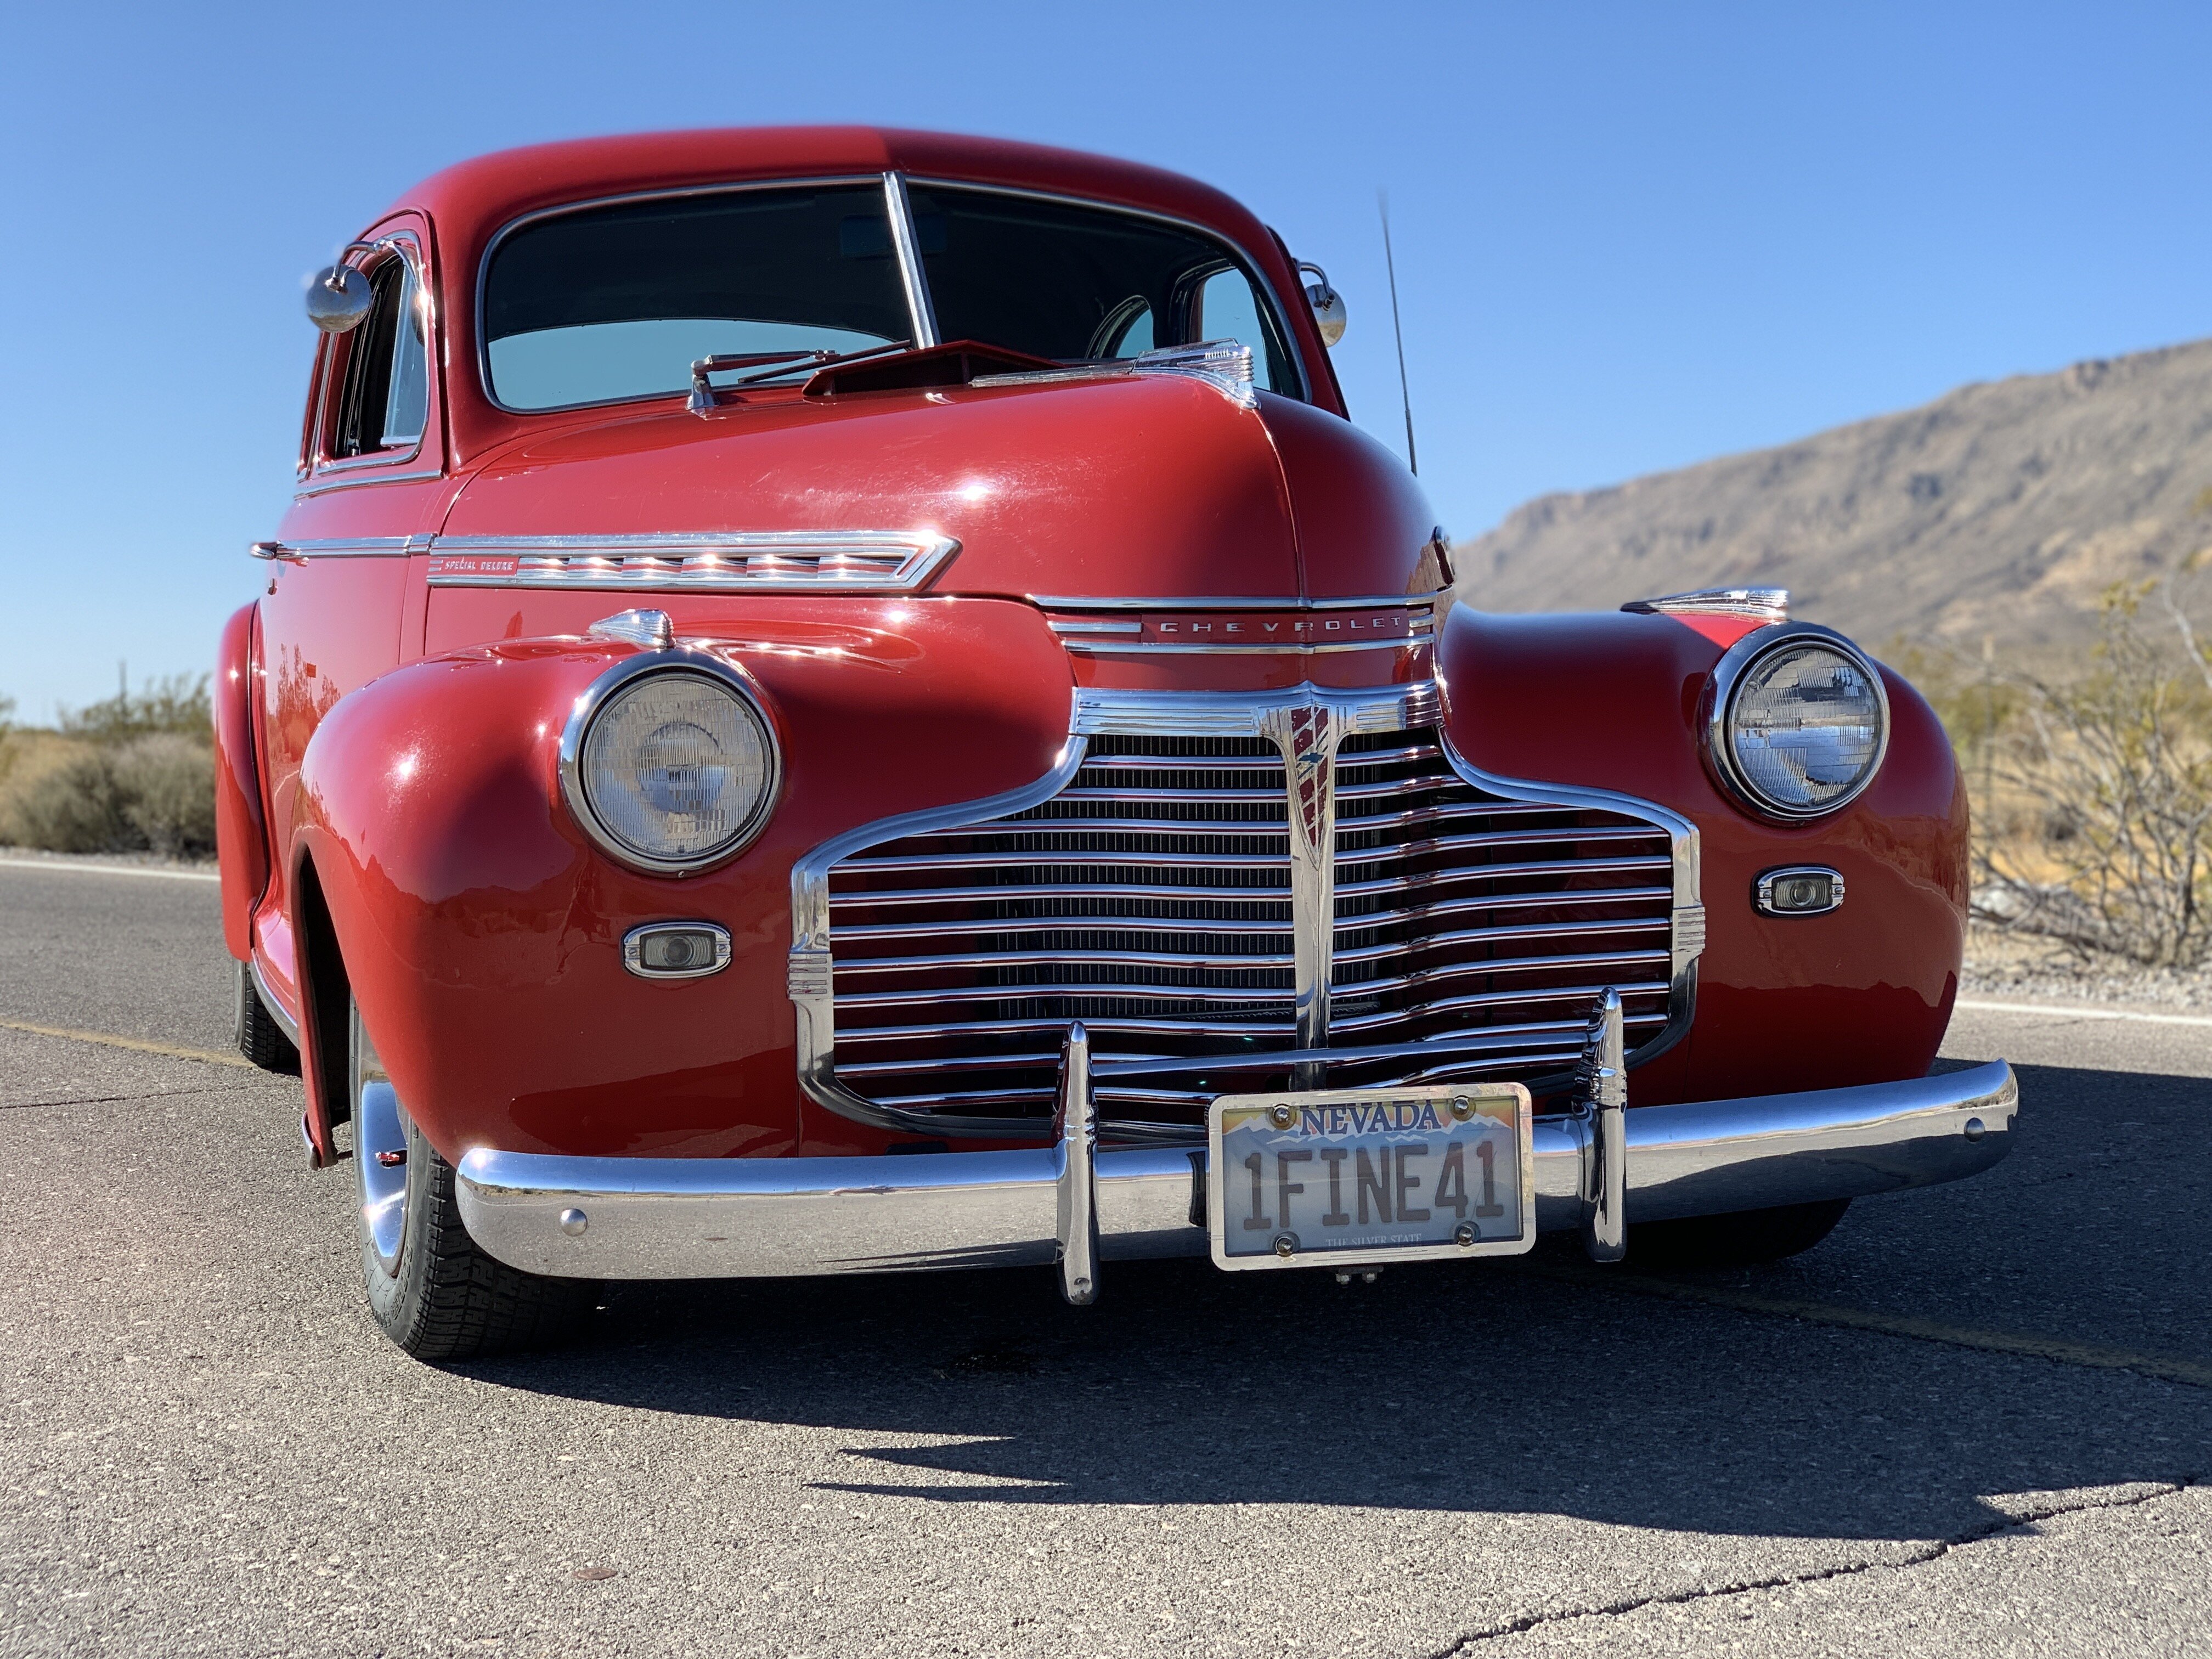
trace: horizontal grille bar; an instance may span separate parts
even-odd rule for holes
[[[869,927],[841,927],[838,936],[844,940],[893,939],[1006,933],[1138,933],[1290,935],[1290,922],[1258,922],[1226,919],[1192,918],[1160,919],[1119,916],[1058,916],[1051,917],[1005,917],[921,923],[904,922]]]
[[[1279,871],[1288,875],[1288,855],[1224,854],[1103,849],[1086,856],[1079,849],[1067,849],[1068,855],[1057,858],[1032,851],[1017,854],[983,852],[903,858],[855,859],[838,866],[840,872],[902,872],[940,869],[975,869],[1007,866],[1047,868],[1066,864],[1086,866],[1178,867]]]
[[[927,970],[940,969],[1052,965],[1066,962],[1068,954],[1060,951],[1012,950],[894,957],[858,957],[836,963],[836,970],[841,976],[848,973]],[[1291,954],[1178,955],[1164,952],[1085,950],[1080,957],[1085,964],[1200,971],[1291,967]]]

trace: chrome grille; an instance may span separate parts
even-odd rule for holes
[[[1492,1076],[1530,1079],[1577,1060],[1590,1002],[1608,985],[1620,991],[1631,1047],[1666,1026],[1673,979],[1674,838],[1664,825],[1607,807],[1505,797],[1465,782],[1445,759],[1434,729],[1346,736],[1337,756],[1334,939],[1329,1029],[1333,1048],[1516,1038],[1496,1048],[1426,1064],[1400,1059],[1333,1068],[1334,1085]]]
[[[1615,795],[1464,777],[1444,752],[1426,705],[1410,700],[1400,730],[1352,722],[1333,732],[1334,907],[1304,900],[1313,937],[1332,936],[1325,1062],[1297,1051],[1297,891],[1281,737],[1194,734],[1185,711],[1139,711],[1132,721],[1181,722],[1169,732],[1091,731],[1056,777],[996,802],[924,814],[824,848],[811,875],[795,872],[794,999],[800,1007],[802,1073],[817,1101],[913,1132],[1026,1136],[1049,1119],[1060,1042],[1073,1021],[1089,1028],[1101,1120],[1119,1135],[1190,1140],[1218,1093],[1462,1078],[1554,1079],[1579,1056],[1589,1006],[1607,985],[1620,990],[1632,1045],[1649,1043],[1687,1012],[1677,989],[1696,938],[1694,835],[1680,820]]]
[[[985,823],[905,836],[839,861],[830,870],[830,933],[835,967],[836,1073],[847,1087],[881,1105],[971,1116],[1033,1119],[1049,1112],[1061,1038],[1077,1019],[1091,1029],[1097,1062],[1290,1048],[1292,1040],[1291,908],[1283,760],[1263,738],[1094,737],[1068,787],[1036,806]],[[1188,1122],[1215,1089],[1201,1075],[1176,1077],[1174,1087],[1100,1085],[1102,1110]]]

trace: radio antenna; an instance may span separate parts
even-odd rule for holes
[[[1418,477],[1418,462],[1396,286],[1389,218],[1387,191],[1378,190],[1378,209],[1385,248],[1386,262],[1401,385],[1410,470]]]

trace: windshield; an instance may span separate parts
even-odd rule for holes
[[[915,337],[881,183],[733,190],[613,204],[528,220],[498,241],[483,277],[483,314],[489,389],[504,408],[531,412],[684,392],[695,359],[782,351],[854,352]],[[970,339],[1066,362],[1131,357],[1160,347],[1232,338],[1250,347],[1259,386],[1299,396],[1297,374],[1273,311],[1249,272],[1226,246],[1182,226],[1107,209],[955,186],[914,185],[909,191],[915,230],[939,339]]]
[[[483,312],[491,393],[508,409],[538,410],[685,392],[695,358],[780,350],[856,350],[911,337],[910,317],[892,247],[883,186],[869,185],[744,191],[614,204],[529,222],[500,241],[486,273]]]
[[[940,338],[971,338],[1064,362],[1125,357],[1158,348],[1231,338],[1251,347],[1259,386],[1297,396],[1299,381],[1273,313],[1251,276],[1225,246],[1180,225],[1098,207],[977,190],[916,185],[909,191],[916,234]]]

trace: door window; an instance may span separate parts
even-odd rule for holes
[[[370,314],[349,339],[345,372],[331,453],[334,457],[351,458],[389,451],[413,452],[423,435],[428,405],[428,342],[419,287],[412,264],[404,256],[386,258],[370,276],[373,300]]]

